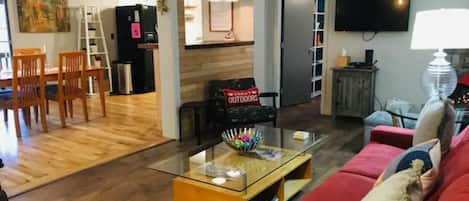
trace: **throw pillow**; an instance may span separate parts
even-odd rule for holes
[[[427,142],[420,144],[409,149],[405,152],[396,157],[390,164],[376,182],[375,185],[376,186],[385,181],[389,178],[394,174],[407,169],[411,168],[412,161],[417,160],[421,160],[423,164],[420,180],[421,179],[424,196],[431,192],[438,178],[439,172],[439,167],[441,156],[440,143],[438,139],[434,139]]]
[[[248,105],[260,105],[259,96],[259,91],[256,87],[245,90],[239,90],[225,89],[223,90],[225,99],[226,107],[234,107]]]
[[[422,185],[420,181],[420,176],[424,163],[420,160],[412,161],[412,168],[405,170],[393,175],[378,186],[372,189],[361,201],[421,201],[423,197],[422,194]]]
[[[413,144],[414,146],[432,139],[437,138],[440,140],[442,154],[445,155],[449,150],[453,134],[454,134],[455,118],[456,114],[454,108],[449,100],[441,100],[437,97],[435,98],[431,98],[426,104],[422,110],[419,116],[413,139]]]

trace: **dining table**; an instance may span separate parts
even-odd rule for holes
[[[104,78],[105,68],[99,67],[88,67],[86,70],[86,76],[89,77],[95,77],[98,83],[98,93],[100,98],[100,102],[103,116],[106,117],[105,91],[105,82]],[[0,88],[5,88],[10,87],[12,86],[13,72],[4,71],[0,73]],[[58,81],[58,68],[56,67],[48,67],[50,68],[45,68],[44,77],[45,81],[48,82]],[[21,77],[18,78],[21,79]]]

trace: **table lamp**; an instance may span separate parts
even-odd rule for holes
[[[469,23],[469,9],[438,9],[418,12],[416,16],[414,25],[411,45],[411,49],[417,50],[432,49],[438,50],[434,55],[435,59],[431,61],[428,67],[425,71],[422,77],[422,82],[426,92],[429,97],[439,96],[441,98],[446,98],[452,94],[456,87],[457,83],[457,75],[455,70],[445,58],[447,55],[444,51],[444,49],[464,49],[469,48]]]

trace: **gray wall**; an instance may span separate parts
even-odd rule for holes
[[[411,35],[416,11],[440,8],[469,8],[469,0],[412,0],[411,7],[411,12],[410,27],[408,32],[391,32],[379,33],[373,41],[365,43],[362,39],[362,33],[344,32],[334,32],[335,0],[331,0],[329,7],[329,28],[327,55],[328,67],[332,67],[335,63],[336,57],[340,55],[342,48],[346,48],[353,61],[364,61],[364,49],[375,49],[375,58],[380,61],[377,65],[380,69],[377,78],[377,87],[376,94],[381,101],[394,97],[398,97],[404,99],[417,103],[422,103],[427,99],[421,86],[421,75],[427,64],[431,61],[433,51],[427,50],[410,50]],[[469,26],[469,22],[460,22],[467,24],[464,26]],[[330,96],[330,90],[326,90],[329,92],[326,96]],[[329,72],[328,79],[331,79]]]

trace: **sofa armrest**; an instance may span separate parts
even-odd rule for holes
[[[371,134],[370,141],[393,146],[405,149],[412,147],[413,141],[414,130],[403,128],[387,126],[377,126],[372,130]]]

